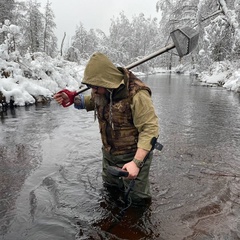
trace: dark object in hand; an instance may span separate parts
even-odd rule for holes
[[[109,173],[114,176],[119,177],[128,177],[129,173],[126,171],[118,167],[112,166],[108,166],[108,170],[107,168],[108,173]]]

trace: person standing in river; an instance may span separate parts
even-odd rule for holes
[[[102,149],[103,158],[102,165],[102,176],[105,187],[116,188],[118,192],[128,187],[131,179],[135,179],[135,184],[133,189],[130,193],[132,203],[136,205],[144,205],[151,202],[151,197],[149,179],[149,172],[153,154],[150,151],[152,147],[151,142],[153,138],[157,138],[159,133],[159,128],[158,119],[151,98],[151,90],[130,71],[125,68],[117,67],[102,53],[97,52],[93,54],[86,66],[82,83],[92,89],[91,94],[87,96],[66,90],[66,89],[54,95],[54,99],[60,104],[69,106],[73,103],[75,108],[80,109],[85,109],[88,111],[95,111],[95,115],[98,119],[101,137],[103,146]],[[107,170],[109,166],[117,166],[129,172],[128,178],[120,178],[112,176]],[[147,156],[148,157],[143,165],[143,159]]]

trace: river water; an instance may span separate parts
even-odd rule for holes
[[[101,173],[101,145],[97,121],[94,123],[93,114],[76,110],[72,107],[62,108],[52,101],[51,104],[17,108],[1,115],[0,136],[0,239],[9,240],[24,240],[119,239],[146,239],[175,240],[240,239],[240,95],[220,88],[203,87],[187,76],[179,75],[155,75],[144,78],[144,82],[152,88],[153,100],[161,127],[159,141],[165,146],[161,152],[155,150],[150,177],[153,200],[148,209],[129,208],[121,219],[117,218],[122,207],[102,186]]]

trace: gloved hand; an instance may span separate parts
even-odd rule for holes
[[[77,92],[75,91],[70,91],[66,89],[64,89],[58,92],[58,93],[54,95],[54,97],[58,103],[62,105],[64,107],[68,107],[74,103],[74,98],[77,94]],[[67,98],[66,96],[67,94]]]

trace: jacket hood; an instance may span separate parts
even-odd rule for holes
[[[122,72],[118,70],[118,68],[113,65],[113,64],[104,54],[97,52],[98,53],[94,53],[87,64],[84,72],[84,76],[82,82],[84,84],[88,84],[94,86],[103,87],[109,89],[116,89],[122,84],[124,84],[124,79],[123,81],[124,76]]]

